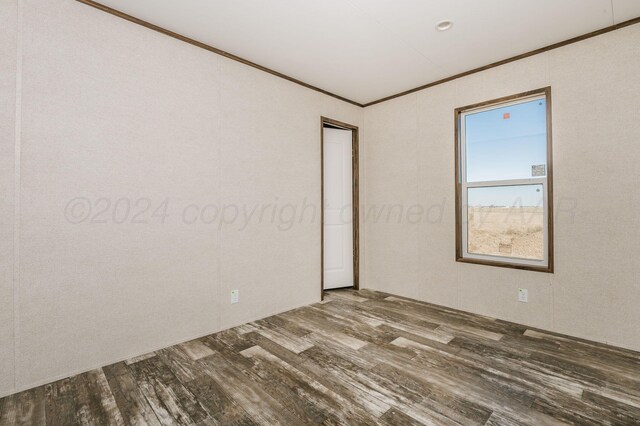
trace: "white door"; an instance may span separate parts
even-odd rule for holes
[[[324,289],[347,287],[353,287],[353,217],[352,194],[352,131],[325,127],[323,140],[324,188]]]

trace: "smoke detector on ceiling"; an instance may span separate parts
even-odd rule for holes
[[[444,31],[448,30],[453,27],[453,22],[449,20],[443,20],[439,22],[438,22],[436,26],[436,29],[439,31]]]

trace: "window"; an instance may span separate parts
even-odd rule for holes
[[[458,261],[548,272],[553,272],[553,249],[551,144],[550,87],[539,90],[456,109],[456,256]]]

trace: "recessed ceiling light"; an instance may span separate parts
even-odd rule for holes
[[[444,31],[448,30],[453,26],[453,22],[449,20],[443,20],[439,22],[438,22],[436,26],[436,29],[439,31]]]

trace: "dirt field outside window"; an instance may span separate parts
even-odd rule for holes
[[[468,207],[468,253],[540,260],[544,260],[544,210],[540,207]]]

